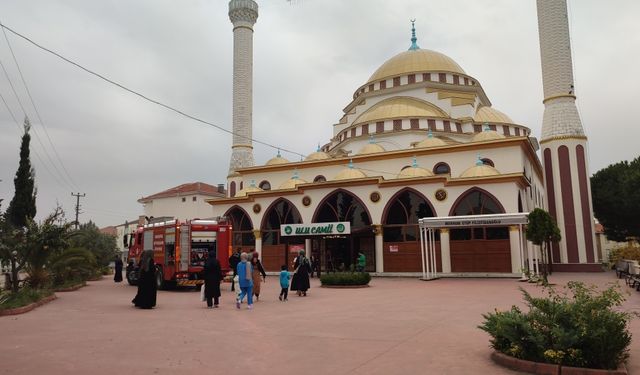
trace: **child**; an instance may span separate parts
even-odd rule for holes
[[[279,296],[279,300],[282,301],[288,301],[287,296],[288,296],[288,292],[290,275],[288,271],[287,270],[287,265],[282,265],[281,267],[280,278],[281,291]]]

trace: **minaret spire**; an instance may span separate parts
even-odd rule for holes
[[[412,26],[412,36],[411,41],[412,43],[409,49],[410,50],[416,50],[421,48],[417,45],[417,39],[415,31],[415,19],[413,19],[411,20]]]

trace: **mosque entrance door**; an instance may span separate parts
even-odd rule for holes
[[[372,234],[359,234],[357,233],[349,236],[329,237],[316,240],[320,249],[321,267],[322,272],[341,271],[349,271],[355,268],[358,252],[362,251],[366,258],[366,265],[365,270],[369,272],[375,271],[375,257],[374,238]]]

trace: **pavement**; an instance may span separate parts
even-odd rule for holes
[[[217,374],[414,374],[515,374],[493,363],[490,358],[489,336],[476,327],[482,323],[482,313],[523,304],[518,288],[522,287],[537,296],[542,292],[540,287],[510,279],[441,279],[427,282],[408,278],[373,278],[370,289],[320,289],[318,280],[314,278],[307,297],[289,296],[289,302],[279,302],[278,295],[280,290],[277,277],[268,277],[262,288],[262,296],[252,310],[236,309],[228,284],[224,284],[220,309],[207,309],[195,291],[159,291],[158,306],[152,310],[138,310],[130,305],[137,288],[105,278],[77,291],[57,294],[58,299],[23,315],[0,317],[0,374]],[[613,272],[592,274],[572,273],[554,274],[549,281],[561,285],[571,280],[581,280],[591,284],[603,285],[617,281]],[[631,322],[630,329],[634,337],[628,369],[630,374],[640,374],[640,317]],[[630,293],[623,308],[640,313],[640,294],[623,285]]]

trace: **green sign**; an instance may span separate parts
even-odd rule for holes
[[[281,225],[281,236],[305,236],[328,235],[350,234],[350,222],[331,222],[329,223],[297,224],[287,224]]]

